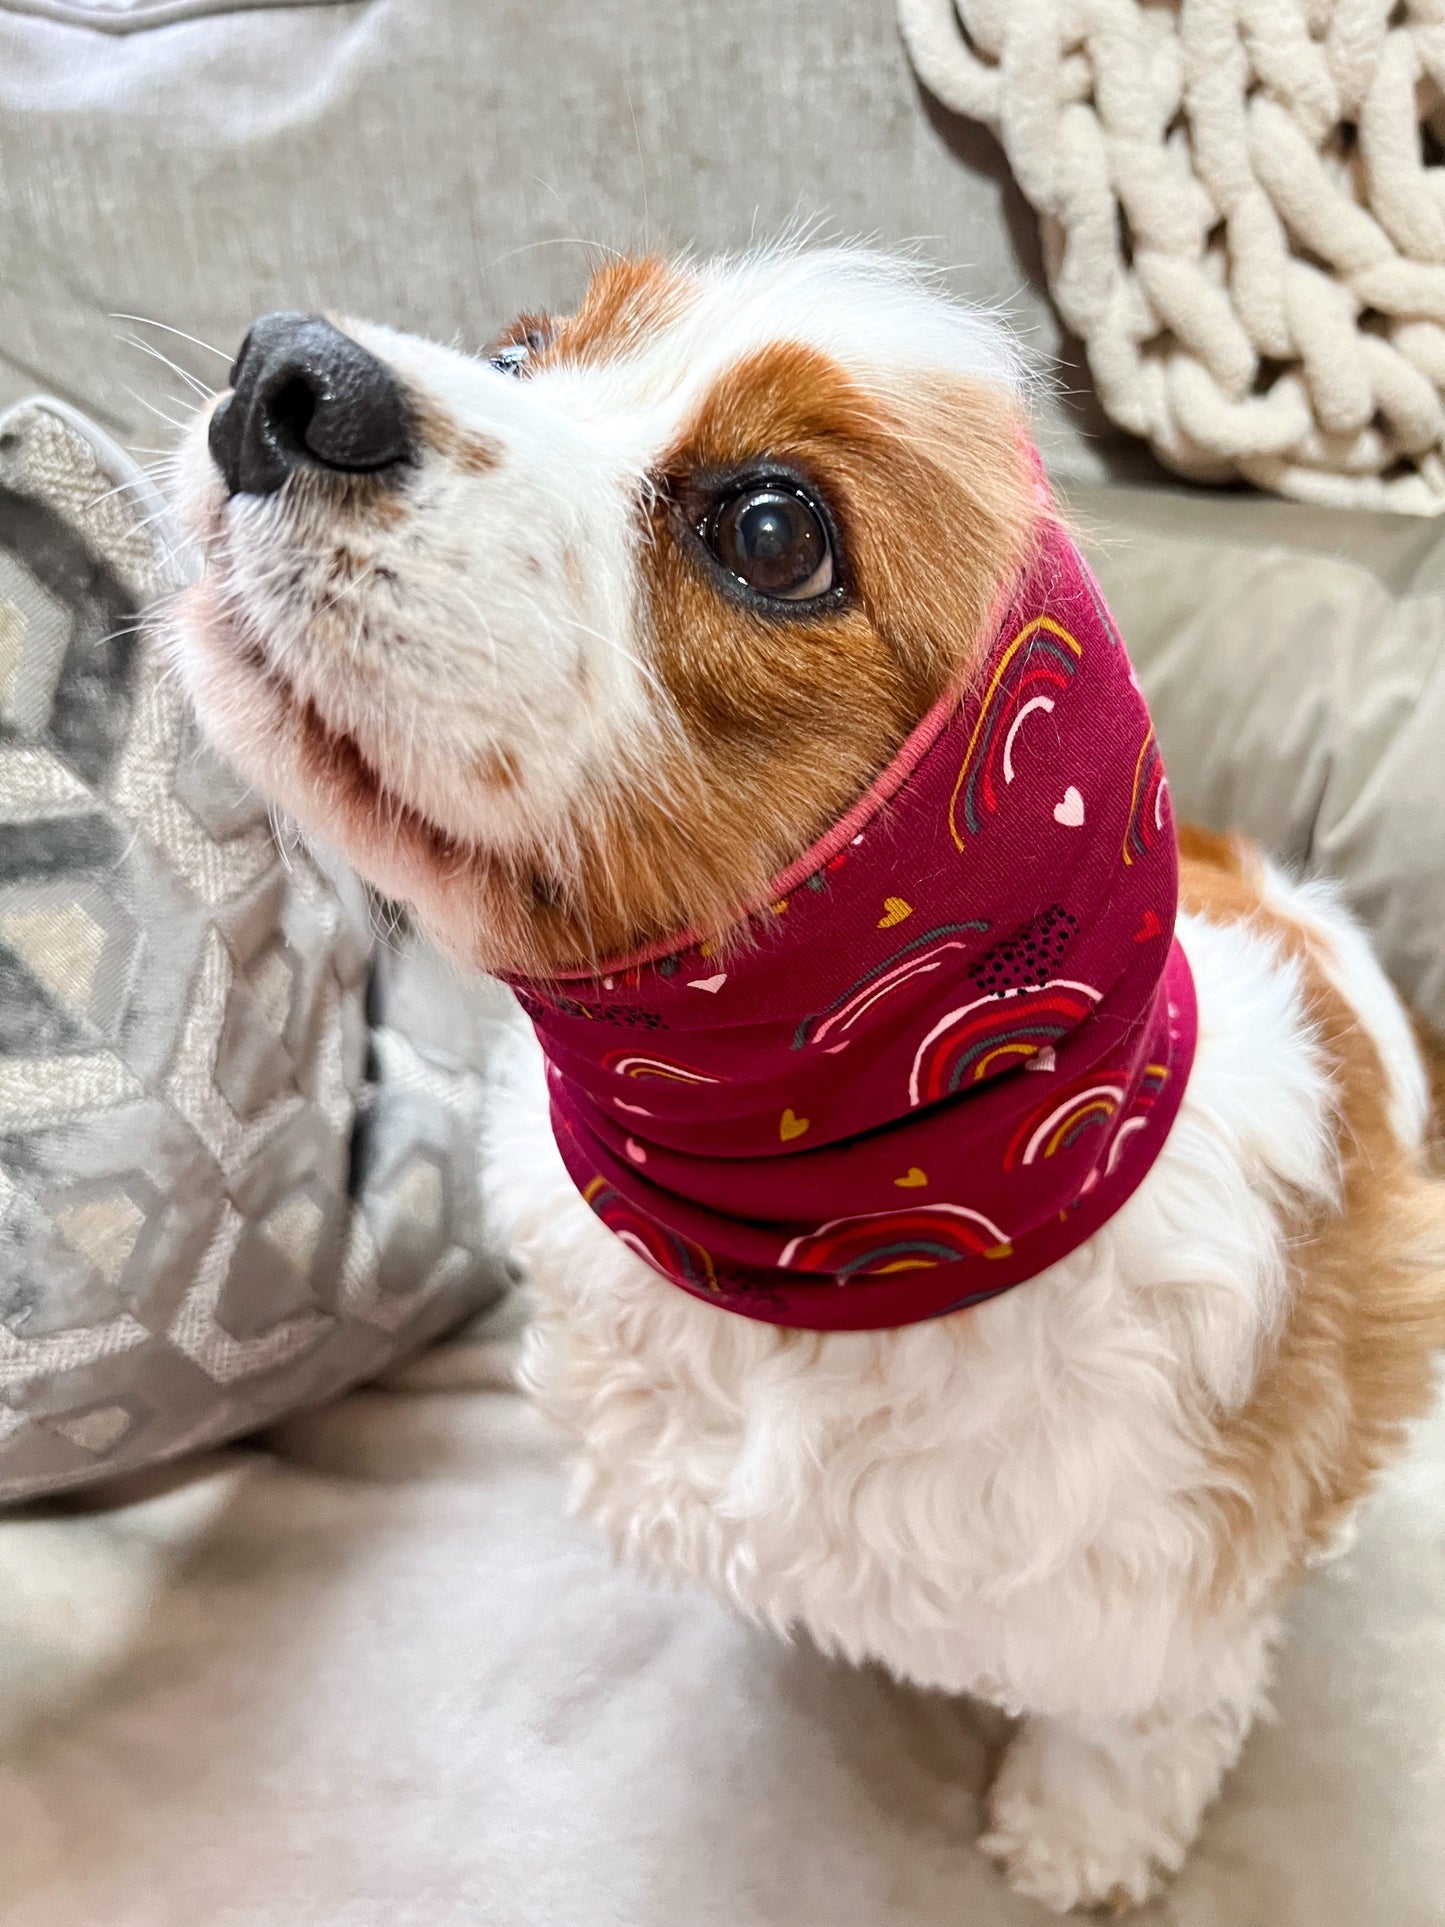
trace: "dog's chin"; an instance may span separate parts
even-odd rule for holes
[[[299,692],[269,658],[260,643],[242,634],[223,612],[214,582],[209,577],[179,600],[171,619],[173,653],[204,733],[247,782],[280,803],[301,826],[341,851],[376,889],[413,906],[439,943],[473,963],[497,969],[506,960],[486,956],[473,894],[465,888],[465,879],[486,869],[489,855],[480,844],[435,822],[382,777],[357,738],[325,713],[316,699]]]

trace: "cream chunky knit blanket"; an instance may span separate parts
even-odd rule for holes
[[[919,76],[945,105],[994,129],[1025,195],[1042,218],[1047,276],[1064,320],[1083,340],[1104,409],[1178,472],[1203,481],[1240,477],[1302,500],[1429,514],[1445,508],[1445,0],[956,0],[898,0],[902,28]]]

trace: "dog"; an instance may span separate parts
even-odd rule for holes
[[[1177,1868],[1262,1706],[1289,1585],[1347,1534],[1352,1511],[1432,1395],[1432,1351],[1445,1341],[1445,1208],[1424,1156],[1431,1098],[1410,1023],[1357,926],[1324,884],[1293,880],[1240,838],[1174,831],[1165,778],[1127,655],[1027,441],[1029,375],[997,318],[951,302],[914,266],[852,249],[776,250],[710,263],[627,257],[601,268],[570,317],[525,316],[478,358],[375,327],[294,314],[263,317],[180,451],[178,499],[204,566],[170,619],[175,659],[206,731],[241,770],[416,918],[462,964],[511,981],[527,1011],[487,1168],[493,1204],[532,1283],[525,1380],[576,1441],[576,1500],[628,1561],[706,1584],[757,1620],[925,1686],[983,1698],[1017,1720],[993,1781],[982,1842],[1015,1888],[1055,1909],[1142,1902]]]

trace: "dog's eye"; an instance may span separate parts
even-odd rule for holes
[[[757,594],[778,600],[803,601],[821,596],[833,586],[835,571],[831,540],[822,515],[803,490],[787,480],[750,485],[718,504],[699,532],[722,567]]]
[[[490,365],[502,372],[514,375],[524,374],[532,358],[543,353],[551,343],[553,336],[552,325],[543,317],[524,316],[516,322],[501,341],[487,351],[486,357]]]

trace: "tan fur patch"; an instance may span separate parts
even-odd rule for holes
[[[356,582],[370,572],[372,565],[352,549],[339,545],[331,552],[326,571],[326,581],[331,587],[344,588]]]
[[[485,787],[496,791],[509,792],[517,788],[520,778],[520,773],[515,757],[505,749],[494,749],[476,760],[474,769],[477,779]]]
[[[539,360],[572,362],[581,365],[604,363],[622,354],[677,318],[690,300],[691,282],[680,267],[658,255],[620,259],[603,267],[592,278],[583,301],[574,315],[554,325],[550,340]],[[533,318],[524,318],[511,338],[522,340]]]
[[[493,354],[505,347],[539,342],[543,344],[550,343],[555,333],[555,325],[550,316],[539,311],[528,311],[518,316],[491,345],[486,352]]]
[[[472,475],[482,475],[498,467],[503,459],[500,445],[491,438],[472,432],[459,436],[452,459],[462,472]]]
[[[655,668],[673,699],[684,739],[661,757],[648,795],[629,789],[603,799],[599,822],[584,841],[566,905],[534,904],[535,963],[547,969],[623,953],[643,942],[689,928],[718,934],[785,864],[858,796],[950,682],[965,680],[984,641],[989,609],[1021,565],[1031,531],[1031,494],[1011,402],[993,391],[963,381],[899,399],[870,392],[816,350],[785,345],[756,353],[720,379],[661,465],[659,492],[642,558]],[[820,613],[757,610],[727,593],[689,528],[698,489],[710,475],[771,461],[805,477],[819,489],[840,529],[850,601]],[[624,300],[619,284],[607,311]]]
[[[1432,1096],[1432,1116],[1427,1138],[1427,1154],[1433,1171],[1445,1177],[1445,1037],[1418,1014],[1412,1014],[1412,1023],[1417,1044],[1425,1064]]]
[[[504,459],[504,451],[499,441],[475,431],[464,429],[445,410],[414,400],[412,412],[414,425],[425,447],[466,474],[476,476],[487,474],[500,467]]]
[[[1244,1409],[1218,1425],[1214,1456],[1221,1487],[1210,1502],[1217,1516],[1217,1568],[1207,1577],[1207,1606],[1254,1595],[1323,1544],[1401,1445],[1404,1426],[1429,1408],[1433,1392],[1432,1354],[1445,1343],[1445,1188],[1395,1133],[1389,1116],[1387,1080],[1378,1050],[1354,1009],[1331,981],[1327,940],[1318,930],[1285,916],[1263,901],[1264,869],[1245,840],[1184,832],[1181,892],[1184,907],[1214,922],[1245,922],[1269,934],[1301,967],[1306,1001],[1335,1090],[1342,1183],[1341,1209],[1300,1215],[1292,1230],[1293,1301],[1286,1326]]]

